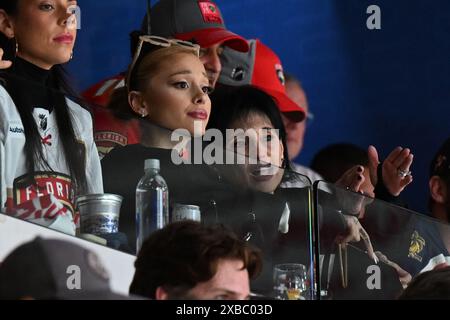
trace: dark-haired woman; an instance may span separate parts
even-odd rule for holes
[[[77,31],[77,24],[74,12],[76,1],[58,0],[49,1],[33,0],[0,0],[0,46],[4,49],[6,60],[12,60],[12,67],[1,74],[2,84],[0,91],[1,207],[6,207],[7,212],[19,218],[25,219],[70,234],[75,234],[77,220],[74,216],[74,197],[84,194],[103,192],[100,163],[92,134],[92,120],[89,112],[69,98],[76,96],[67,83],[62,65],[71,59]]]
[[[214,106],[208,126],[209,129],[218,129],[225,137],[227,129],[243,129],[244,131],[253,130],[254,135],[248,135],[248,140],[239,139],[239,135],[235,135],[236,139],[228,142],[227,148],[239,153],[243,150],[247,152],[253,149],[248,146],[259,147],[252,150],[259,150],[256,154],[244,154],[248,157],[253,158],[259,163],[252,165],[245,164],[242,168],[247,183],[250,188],[263,192],[272,193],[281,187],[281,183],[286,182],[295,187],[297,176],[291,172],[287,152],[286,133],[278,107],[272,97],[261,90],[250,86],[234,87],[222,86],[214,92],[211,98]],[[379,184],[385,184],[386,192],[397,197],[412,180],[411,174],[402,177],[397,174],[397,170],[387,170],[383,162],[383,179]],[[365,179],[362,166],[355,166],[342,175],[336,184],[340,186],[349,186],[352,191],[359,192]],[[402,148],[397,148],[386,158],[385,162],[397,162],[399,166],[404,164],[408,171],[413,159],[408,148],[403,153]],[[276,146],[275,150],[270,150],[270,146]],[[241,146],[244,141],[247,146]],[[376,168],[373,174],[376,175]],[[378,160],[378,155],[374,155]]]
[[[280,237],[281,247],[275,246],[272,256],[283,255],[279,259],[283,262],[290,260],[297,261],[300,256],[299,252],[303,249],[303,255],[307,258],[307,231],[309,191],[300,180],[300,187],[287,189],[281,188],[282,182],[290,182],[291,187],[296,185],[297,175],[290,170],[287,154],[286,134],[281,116],[275,101],[263,91],[252,86],[216,88],[216,92],[210,97],[214,106],[208,126],[219,130],[225,135],[228,129],[240,130],[245,139],[241,139],[237,133],[234,140],[227,141],[227,149],[240,154],[245,153],[246,162],[238,166],[240,180],[236,181],[239,185],[246,184],[249,188],[260,192],[273,194],[287,204],[283,214],[274,219],[279,231],[286,235]],[[354,215],[364,213],[365,198],[356,195],[354,199],[350,199],[351,193],[333,189],[334,196],[330,196],[327,192],[321,192],[321,204],[318,210],[321,220],[320,241],[325,253],[336,242],[343,244],[350,242],[364,240],[371,263],[378,261],[367,233]],[[394,170],[386,170],[383,163],[383,177],[378,183],[385,184],[391,195],[398,195],[411,181],[411,177],[399,177]],[[355,166],[346,172],[336,184],[342,187],[348,186],[352,191],[359,192],[364,180],[362,166]],[[412,157],[396,148],[385,161],[396,160],[410,168]],[[377,213],[383,213],[378,207],[372,208],[365,225],[369,227],[373,220],[377,221]],[[263,225],[270,225],[259,217],[255,218]],[[400,278],[404,277],[404,270],[398,269]],[[273,223],[267,216],[264,219]],[[305,259],[299,261],[305,264]],[[252,163],[248,160],[257,160]],[[387,213],[382,215],[389,217]],[[393,215],[393,221],[397,215]]]

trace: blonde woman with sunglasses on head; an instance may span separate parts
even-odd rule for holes
[[[74,235],[77,219],[74,213],[74,205],[75,197],[83,194],[103,192],[100,164],[92,133],[92,120],[88,111],[67,97],[76,96],[67,83],[62,65],[71,60],[77,32],[77,22],[73,13],[77,5],[77,1],[59,0],[46,1],[36,0],[0,0],[0,45],[4,51],[6,60],[12,60],[12,67],[1,73],[2,82],[0,88],[0,160],[1,208],[5,207],[8,213],[17,217]],[[9,64],[5,62],[1,65],[6,68]]]
[[[114,93],[110,106],[115,113],[122,117],[141,118],[142,142],[144,146],[166,149],[172,149],[176,143],[172,142],[170,138],[173,130],[186,129],[192,136],[204,134],[211,110],[211,103],[208,95],[211,91],[205,69],[199,58],[199,47],[188,42],[176,40],[171,40],[154,36],[140,36],[136,53],[128,71],[126,87],[119,89]],[[195,133],[194,126],[196,122],[201,130]]]
[[[128,72],[126,87],[117,90],[113,95],[109,108],[123,118],[133,119],[140,119],[140,127],[142,135],[141,144],[117,148],[110,152],[102,161],[103,173],[106,191],[122,195],[124,198],[120,220],[121,231],[127,234],[130,246],[135,243],[135,227],[134,223],[135,201],[135,191],[137,183],[144,173],[144,161],[151,158],[160,159],[162,176],[168,181],[169,191],[173,185],[172,181],[183,182],[189,187],[188,177],[189,173],[195,177],[202,176],[201,172],[193,173],[197,168],[190,166],[189,170],[183,171],[182,167],[176,167],[172,161],[172,151],[181,156],[187,156],[185,148],[173,149],[180,143],[171,139],[173,131],[181,129],[193,136],[203,136],[211,110],[211,102],[208,95],[211,90],[205,69],[199,58],[199,47],[191,43],[151,36],[140,36],[136,52]]]

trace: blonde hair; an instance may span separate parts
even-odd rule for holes
[[[135,72],[134,76],[137,86],[138,91],[143,91],[143,85],[147,84],[150,79],[159,71],[163,62],[167,59],[175,55],[182,54],[192,54],[198,58],[197,52],[189,48],[178,45],[174,45],[156,50],[146,55],[138,66],[138,70]]]
[[[160,69],[165,60],[179,54],[191,54],[198,58],[197,51],[180,45],[172,45],[169,47],[163,47],[147,54],[137,66],[137,70],[133,72],[133,77],[138,91],[143,91],[148,83]],[[115,90],[107,107],[118,117],[125,120],[129,120],[133,118],[138,118],[129,105],[128,100],[128,87],[123,87]],[[129,70],[127,74],[131,71]]]

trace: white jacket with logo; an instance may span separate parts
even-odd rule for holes
[[[27,173],[25,153],[25,139],[24,128],[18,111],[12,99],[4,87],[0,85],[0,180],[1,196],[0,208],[6,207],[6,211],[14,216],[74,235],[75,227],[73,216],[74,197],[72,193],[70,172],[66,164],[62,143],[59,138],[55,115],[44,108],[34,108],[33,114],[42,140],[43,154],[52,171],[35,165],[37,187],[25,184],[23,179]],[[103,187],[100,162],[93,138],[92,120],[90,113],[74,102],[66,98],[74,129],[77,139],[85,148],[86,174],[88,194],[103,193]]]

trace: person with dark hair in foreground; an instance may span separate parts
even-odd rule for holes
[[[231,231],[220,225],[212,226],[205,226],[199,223],[191,221],[184,221],[171,224],[164,228],[152,234],[144,243],[135,263],[136,271],[130,287],[130,293],[154,299],[161,300],[173,299],[178,300],[184,299],[207,300],[243,300],[250,298],[249,279],[254,278],[259,274],[262,267],[260,253],[245,242],[237,238]]]
[[[415,277],[408,286],[399,297],[399,300],[428,300],[432,299],[441,300],[446,300],[450,299],[450,267],[444,267],[446,268],[437,269],[425,272]]]

